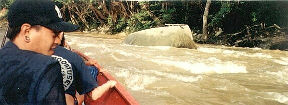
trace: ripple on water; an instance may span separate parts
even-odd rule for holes
[[[132,57],[141,58],[141,56],[134,53],[130,53],[123,50],[116,50],[114,51],[120,54],[128,57]]]
[[[274,72],[266,71],[267,74],[274,75],[272,76],[277,78],[277,82],[288,84],[288,77],[287,79],[288,75],[288,68],[287,66],[284,70],[280,70],[276,72]]]
[[[198,51],[206,53],[218,53],[222,52],[222,49],[212,48],[198,47],[200,48],[197,48]]]
[[[242,56],[247,57],[251,57],[264,58],[269,58],[267,59],[272,58],[273,58],[272,56],[267,54],[261,53],[249,53],[241,51],[227,50],[215,48],[205,48],[204,47],[196,49],[201,52],[208,53],[216,53],[223,54],[229,56],[241,57]]]
[[[169,46],[149,46],[149,48],[159,50],[165,50],[163,51],[168,50],[173,47]]]
[[[144,72],[147,72],[155,74],[155,75],[164,77],[174,80],[176,80],[184,82],[188,82],[190,83],[198,81],[202,79],[202,76],[198,75],[199,76],[186,76],[178,74],[169,73],[165,72],[161,72],[156,70],[147,70]]]
[[[90,52],[84,52],[84,55],[89,56],[96,55],[94,53]]]
[[[273,59],[272,61],[279,64],[283,65],[288,66],[288,57],[280,57],[280,60],[276,59]]]
[[[277,101],[284,104],[288,104],[288,92],[281,93],[273,92],[265,92],[264,94],[268,95],[263,97],[266,99],[269,99]]]
[[[94,47],[98,47],[96,46],[98,45],[94,44],[83,43],[79,44],[76,44],[81,48]]]
[[[122,69],[120,70],[119,71],[115,73],[117,77],[125,78],[125,82],[126,86],[132,90],[136,91],[145,90],[143,91],[147,90],[145,88],[146,86],[155,82],[160,79],[154,76],[148,75],[137,73],[133,72],[135,73],[129,71],[129,69]],[[132,71],[136,71],[138,70],[134,70]]]
[[[187,61],[176,61],[161,59],[154,59],[150,61],[157,63],[158,64],[164,65],[168,65],[170,66],[172,65],[178,68],[180,68],[195,74],[215,73],[219,74],[228,73],[247,73],[246,66],[242,65],[239,65],[234,63],[230,61],[226,62],[222,62],[204,63],[194,63]],[[215,58],[211,58],[210,61],[211,59],[213,60]]]

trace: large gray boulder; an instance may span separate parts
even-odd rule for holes
[[[124,41],[125,44],[135,45],[144,46],[170,46],[180,48],[186,48],[195,49],[197,48],[194,41],[193,42],[192,33],[188,25],[178,25],[176,26],[170,26],[154,28],[144,30],[132,33],[127,36]]]

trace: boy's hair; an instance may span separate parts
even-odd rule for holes
[[[7,32],[6,37],[10,39],[8,40],[12,40],[10,41],[14,40],[17,35],[21,30],[21,26],[17,26],[15,27],[8,27],[8,28]],[[31,27],[35,27],[37,31],[39,31],[41,27],[39,25],[35,25]]]
[[[10,39],[11,41],[15,39],[16,35],[20,32],[21,28],[21,26],[16,26],[18,27],[8,27],[8,28],[7,32],[6,37]]]
[[[64,32],[63,35],[61,42],[59,46],[60,46],[64,47],[65,41]]]

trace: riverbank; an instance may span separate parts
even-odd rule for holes
[[[86,32],[77,31],[75,32],[68,32],[64,34],[69,35],[79,36],[79,35],[87,37],[101,38],[106,39],[119,39],[123,40],[128,34],[123,32],[122,33],[114,34],[106,34],[102,32],[98,32],[96,31],[90,32],[86,31]],[[5,21],[1,20],[0,23],[0,32],[1,36],[0,34],[1,38],[0,36],[1,39],[1,41],[7,29],[8,24],[7,21]]]
[[[288,44],[287,35],[285,34],[281,35],[279,35],[272,37],[260,39],[262,40],[266,40],[265,43],[263,43],[258,46],[255,47],[258,48],[274,50],[279,50],[288,51]],[[88,31],[80,32],[82,31],[72,32],[67,32],[66,35],[79,36],[79,35],[87,37],[101,38],[106,39],[119,39],[123,40],[129,34],[122,32],[123,33],[113,34],[108,34],[103,31],[99,31],[93,30],[95,31]],[[0,21],[0,27],[1,41],[6,31],[8,24],[7,20],[3,19],[1,20]],[[216,45],[220,45],[218,44],[213,44]],[[242,46],[238,46],[236,47],[240,47]]]
[[[8,27],[8,23],[6,19],[1,19],[1,16],[0,19],[0,28],[2,29],[6,29]]]
[[[106,33],[105,29],[106,31],[107,29],[102,28],[104,29],[97,29],[100,31],[95,30],[89,31],[80,32],[82,31],[72,32],[68,32],[65,34],[70,35],[77,35],[77,36],[81,35],[89,37],[101,38],[108,39],[124,39],[127,35],[128,34],[123,32],[115,34],[110,34]],[[6,16],[8,11],[4,8],[5,9],[0,10],[0,32],[1,36],[0,39],[1,37],[1,41],[5,33],[8,26],[8,23],[6,18],[4,17]]]
[[[67,32],[66,34],[68,35],[79,36],[79,35],[87,37],[101,38],[106,39],[119,39],[123,40],[127,35],[126,33],[110,34],[107,34],[99,32],[83,32],[77,31],[79,32]]]

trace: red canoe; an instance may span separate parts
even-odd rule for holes
[[[139,105],[139,104],[125,89],[120,83],[107,72],[100,72],[100,73],[97,78],[98,80],[98,84],[101,85],[105,83],[109,80],[113,80],[117,81],[117,82],[116,86],[108,91],[102,96],[98,99],[94,101],[87,97],[85,97],[85,105]]]

